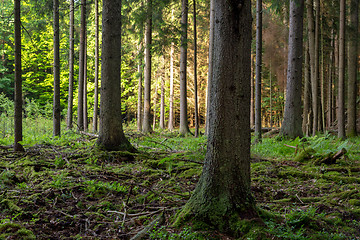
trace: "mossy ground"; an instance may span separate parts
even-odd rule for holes
[[[126,135],[137,149],[138,153],[118,152],[104,152],[95,147],[96,139],[67,132],[60,138],[45,138],[30,144],[24,143],[26,153],[16,153],[11,150],[0,149],[0,239],[35,239],[106,239],[129,239],[137,233],[160,214],[165,214],[165,223],[152,229],[146,237],[153,239],[233,239],[214,230],[195,228],[196,224],[190,223],[182,229],[175,229],[172,225],[176,214],[189,198],[199,178],[206,149],[206,137],[177,137],[177,133],[159,132],[149,136],[140,134],[127,128]],[[357,137],[341,142],[328,135],[303,141],[299,139],[292,141],[277,141],[273,139],[264,139],[262,143],[253,146],[252,171],[252,191],[264,225],[238,221],[236,227],[244,230],[243,239],[356,239],[360,234],[360,142]],[[336,164],[319,166],[309,161],[295,161],[298,152],[286,145],[298,146],[298,150],[310,146],[319,156],[345,147],[347,151],[346,157],[337,160]]]

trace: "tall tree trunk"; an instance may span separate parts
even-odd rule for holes
[[[262,60],[262,0],[257,0],[256,3],[256,69],[255,92],[255,138],[257,142],[261,142],[262,137],[261,110],[261,82]]]
[[[198,137],[199,133],[199,122],[198,103],[198,96],[197,77],[197,32],[196,27],[197,29],[196,18],[197,14],[196,13],[196,0],[193,0],[193,12],[194,32],[194,99],[195,109],[194,113],[195,117],[195,137]]]
[[[334,109],[333,101],[334,91],[333,91],[334,71],[335,67],[334,66],[334,58],[335,53],[334,48],[335,41],[334,36],[334,29],[332,29],[331,34],[331,48],[330,52],[329,73],[327,90],[328,104],[328,109],[327,107],[328,114],[327,118],[328,122],[327,121],[327,126],[329,129],[332,125],[334,120],[333,115],[333,107]]]
[[[345,132],[345,95],[344,97],[345,91],[345,0],[340,0],[340,17],[339,40],[339,76],[338,95],[339,103],[337,120],[338,118],[338,136],[340,139],[344,139],[346,137]]]
[[[84,128],[84,131],[88,131],[88,112],[87,95],[87,36],[85,36],[85,43],[84,64],[84,82],[83,101],[84,105],[83,109],[84,113],[83,111]]]
[[[86,20],[86,0],[81,0],[81,19],[80,40],[79,61],[79,67],[78,88],[78,113],[77,126],[79,131],[85,130],[84,129],[84,117],[83,119],[84,105],[83,99],[84,93],[84,66],[85,52],[85,48]]]
[[[255,71],[255,61],[252,55],[251,60],[251,87],[250,104],[250,126],[253,127],[254,127],[255,120],[254,109],[254,89]]]
[[[161,90],[160,107],[160,118],[159,125],[160,129],[165,129],[165,72],[165,56],[163,53],[163,56],[162,61],[164,65],[163,66],[163,73],[160,77],[161,85]]]
[[[143,111],[142,107],[143,101],[143,88],[142,86],[143,76],[142,57],[140,57],[138,61],[138,94],[137,113],[137,129],[139,132],[142,131]],[[141,51],[142,53],[142,40],[139,46],[139,50],[138,54],[141,56],[142,56]]]
[[[98,0],[95,0],[95,77],[94,82],[95,80],[94,99],[94,104],[93,123],[93,131],[96,132],[98,131],[98,102],[99,82],[99,15],[98,4]]]
[[[174,44],[172,41],[171,45],[170,56],[170,84],[169,103],[169,114],[168,129],[169,131],[173,131],[174,129],[174,55]]]
[[[187,44],[187,30],[188,22],[187,24],[188,18],[188,0],[182,0],[181,24],[181,35],[180,58],[180,121],[179,134],[184,136],[190,132],[188,125],[187,102]]]
[[[310,59],[309,52],[309,42],[306,42],[305,47],[304,55],[305,55],[304,77],[304,98],[303,117],[302,130],[305,135],[308,136],[310,135],[311,123],[311,87],[310,78],[311,80],[310,72],[310,68],[309,63]]]
[[[70,6],[69,33],[69,79],[68,94],[68,98],[67,119],[67,129],[69,130],[73,128],[73,101],[74,95],[73,97],[74,83],[74,0],[70,0]]]
[[[53,110],[53,136],[60,136],[61,113],[60,104],[60,52],[59,29],[59,1],[57,0],[53,0],[53,28],[54,34],[53,38],[54,52],[54,63],[53,67],[54,83]]]
[[[320,57],[319,59],[320,53],[320,0],[315,0],[315,36],[314,40],[315,50],[315,78],[317,89],[316,88],[317,96],[316,94],[317,101],[316,99],[317,105],[316,103],[317,109],[316,108],[317,114],[317,118],[315,119],[314,117],[314,119],[317,123],[317,129],[314,131],[320,131],[321,129],[321,101],[320,97],[321,95],[319,90],[320,80]]]
[[[217,0],[214,4],[216,22],[214,32],[214,67],[217,71],[213,72],[210,107],[213,114],[209,123],[211,127],[209,132],[206,158],[202,174],[193,194],[179,215],[177,220],[190,219],[203,222],[222,231],[230,232],[238,238],[241,230],[231,230],[231,222],[235,219],[252,219],[257,218],[254,201],[250,191],[250,127],[249,123],[250,113],[250,66],[251,36],[251,21],[250,0],[244,0],[240,6],[237,1]]]
[[[101,70],[102,82],[101,93],[100,116],[99,138],[98,139],[97,144],[107,150],[125,150],[134,151],[134,149],[124,135],[122,124],[121,107],[121,52],[121,0],[103,0],[102,41],[102,59]]]
[[[153,111],[153,124],[152,128],[155,129],[156,125],[156,119],[157,115],[156,110],[157,112],[157,107],[158,91],[158,79],[156,79],[155,85],[155,89],[153,103],[154,103],[153,106],[154,106]]]
[[[285,105],[284,119],[280,133],[284,136],[292,138],[301,137],[303,136],[302,127],[302,106],[301,102],[302,82],[302,72],[303,40],[303,22],[304,0],[290,0],[290,20],[289,31],[288,64],[286,100]]]
[[[358,60],[358,36],[359,8],[359,0],[351,0],[350,11],[350,15],[349,38],[349,46],[348,57],[349,61],[348,68],[348,98],[347,121],[347,135],[352,137],[357,135],[356,122],[357,109],[356,105],[356,101],[358,89],[357,84]]]
[[[145,59],[144,82],[144,117],[143,121],[142,130],[144,133],[148,133],[152,131],[150,123],[151,119],[151,107],[150,103],[151,99],[151,55],[152,33],[152,0],[147,0],[147,17],[145,29]]]
[[[23,140],[22,129],[22,78],[21,55],[21,15],[20,17],[21,11],[21,7],[20,0],[14,0],[14,28],[15,50],[15,87],[14,110],[14,151],[24,151],[24,149],[19,142]]]
[[[207,91],[206,112],[206,118],[205,135],[208,135],[209,129],[210,128],[209,121],[211,117],[210,106],[210,101],[211,97],[210,95],[212,79],[213,69],[213,61],[214,41],[214,1],[216,0],[210,0],[210,19],[209,40],[209,47],[208,68],[208,72]]]

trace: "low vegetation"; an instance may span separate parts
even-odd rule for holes
[[[201,173],[206,149],[206,137],[178,137],[176,133],[158,132],[150,136],[137,133],[130,125],[126,127],[126,134],[138,151],[137,153],[119,152],[103,152],[96,148],[95,138],[66,131],[60,138],[53,138],[45,134],[51,132],[49,123],[45,124],[47,118],[37,118],[44,123],[33,125],[41,135],[26,135],[23,142],[26,152],[17,153],[3,146],[9,146],[12,140],[9,135],[1,139],[0,159],[0,239],[127,239],[144,237],[148,239],[225,239],[225,234],[193,225],[176,228],[171,225],[176,214],[189,198]],[[264,138],[262,144],[252,145],[252,189],[263,224],[254,226],[248,222],[239,223],[244,239],[357,239],[360,234],[360,139],[355,137],[341,142],[328,133],[322,136],[292,140],[285,140],[274,138]],[[316,160],[346,148],[346,153],[331,164],[316,164]],[[308,149],[312,149],[310,156],[304,160],[296,157]],[[35,129],[25,129],[31,134]]]

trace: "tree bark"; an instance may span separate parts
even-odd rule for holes
[[[163,53],[162,61],[164,65],[163,66],[163,73],[160,77],[161,85],[161,89],[160,106],[160,118],[159,125],[160,129],[165,129],[165,58]]]
[[[99,136],[97,144],[107,150],[124,150],[133,151],[134,149],[126,138],[124,134],[122,126],[121,105],[121,53],[121,0],[103,0],[102,43],[102,58],[101,73],[102,79],[100,113],[100,119]]]
[[[172,41],[171,45],[170,56],[170,84],[169,103],[169,114],[168,129],[169,131],[173,131],[174,129],[174,55],[174,44]]]
[[[344,97],[345,91],[345,0],[340,0],[340,17],[339,40],[339,74],[338,97],[338,114],[337,118],[338,122],[338,138],[343,139],[346,137],[345,132],[345,95]]]
[[[357,136],[356,119],[357,112],[356,101],[358,88],[357,85],[358,59],[358,26],[359,16],[358,18],[359,12],[359,0],[351,0],[350,11],[349,41],[348,62],[349,60],[348,69],[348,97],[347,120],[347,135],[350,137]]]
[[[137,113],[137,129],[140,133],[142,130],[143,112],[142,106],[143,102],[143,88],[142,86],[143,76],[142,57],[140,57],[138,61],[138,94]],[[139,55],[142,56],[141,52],[142,50],[142,40],[139,47]]]
[[[303,113],[303,117],[302,130],[305,135],[308,136],[310,135],[311,123],[311,88],[310,81],[311,75],[310,77],[309,54],[309,42],[306,42],[305,47],[304,55],[305,55],[304,77],[304,97],[303,101],[304,101]]]
[[[15,86],[14,109],[14,151],[24,151],[24,149],[19,142],[23,140],[22,129],[22,78],[21,55],[21,7],[20,0],[14,0],[14,29],[15,51]]]
[[[253,127],[254,127],[255,121],[254,104],[254,89],[255,71],[255,62],[253,57],[251,57],[251,84],[250,107],[250,126]]]
[[[86,28],[85,24],[86,20],[86,0],[81,0],[81,19],[80,40],[79,61],[79,66],[78,87],[78,114],[77,125],[78,131],[83,131],[84,129],[84,116],[83,118],[84,106],[83,98],[84,94],[84,69],[85,47],[85,40]]]
[[[85,40],[84,45],[85,45],[84,54],[84,82],[83,99],[83,105],[84,103],[83,110],[83,118],[84,124],[83,122],[84,127],[84,131],[88,131],[88,112],[87,95],[87,36],[85,36]]]
[[[202,174],[193,194],[178,217],[177,222],[192,220],[204,222],[209,225],[222,231],[230,233],[238,237],[241,233],[230,227],[236,220],[257,218],[254,201],[250,191],[250,126],[249,122],[250,114],[250,62],[251,40],[251,21],[250,0],[244,0],[241,6],[237,1],[217,0],[214,4],[215,13],[214,42],[215,49],[213,59],[214,69],[212,79],[210,110],[213,114],[209,123],[211,127],[209,132],[208,139],[206,158]]]
[[[70,6],[69,33],[69,77],[68,98],[67,119],[67,129],[69,130],[73,128],[73,101],[74,95],[73,97],[74,83],[74,0],[70,0]]]
[[[198,103],[198,96],[197,77],[197,32],[196,27],[197,29],[196,18],[197,15],[196,10],[196,0],[193,0],[193,12],[194,32],[194,99],[195,109],[194,113],[195,117],[195,137],[197,138],[199,134],[199,122]]]
[[[152,0],[148,0],[147,13],[147,17],[145,29],[145,58],[144,81],[144,117],[143,121],[142,130],[144,133],[148,133],[152,131],[151,124],[150,126],[151,120],[151,102],[150,104],[151,98],[151,55],[152,33]]]
[[[53,0],[53,28],[54,34],[53,38],[54,50],[54,54],[53,58],[54,62],[53,67],[54,86],[53,107],[53,136],[60,136],[61,113],[60,104],[60,56],[59,23],[59,1],[57,0]]]
[[[187,102],[187,44],[187,30],[188,22],[187,24],[188,18],[188,0],[182,0],[181,24],[181,35],[180,58],[180,119],[179,134],[183,136],[187,135],[190,131],[188,125]]]
[[[293,139],[297,137],[303,137],[302,126],[302,106],[301,101],[302,85],[303,41],[303,22],[304,0],[290,0],[290,18],[289,33],[288,62],[287,85],[285,106],[284,119],[281,129],[280,134]]]
[[[262,54],[262,0],[257,0],[256,3],[256,69],[255,92],[255,138],[257,142],[261,142],[262,137],[261,128],[262,126],[261,121],[261,88]]]
[[[98,102],[99,82],[99,17],[98,0],[95,0],[95,77],[94,82],[95,80],[94,99],[94,104],[93,123],[93,132],[97,132],[98,130]]]

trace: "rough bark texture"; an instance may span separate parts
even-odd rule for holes
[[[256,11],[256,69],[255,92],[255,135],[256,141],[261,141],[262,136],[261,129],[261,82],[262,60],[262,0],[257,0]]]
[[[172,41],[171,45],[170,56],[170,85],[169,104],[169,117],[168,126],[168,130],[173,131],[174,129],[174,56],[173,58],[174,52],[174,44]]]
[[[254,69],[255,63],[253,56],[251,59],[251,87],[250,104],[250,126],[253,127],[254,127],[255,122],[254,107],[254,87],[255,73]]]
[[[303,137],[302,126],[302,103],[301,101],[302,85],[303,40],[303,22],[304,0],[290,0],[290,15],[289,36],[287,82],[286,96],[284,118],[280,133],[282,135],[290,138]]]
[[[138,65],[138,94],[137,113],[137,129],[139,132],[142,131],[143,112],[142,106],[143,104],[143,89],[142,85],[143,79],[143,72],[142,61],[140,57]],[[141,54],[142,48],[142,44],[140,44],[139,49],[139,55],[143,55]]]
[[[67,118],[67,129],[69,130],[73,128],[73,101],[74,75],[74,0],[70,0],[70,11],[69,16],[70,14],[69,25],[69,76],[68,97]]]
[[[356,104],[356,99],[358,90],[357,85],[358,58],[358,28],[359,0],[351,0],[350,11],[349,47],[348,56],[349,61],[348,68],[348,97],[347,120],[347,133],[348,137],[357,135],[356,122],[357,109]]]
[[[83,121],[84,131],[88,131],[88,113],[87,96],[87,36],[85,36],[85,40],[84,59],[84,82],[83,99],[83,105],[84,103],[83,110]]]
[[[152,131],[151,124],[151,109],[150,105],[151,97],[151,55],[152,33],[152,0],[148,0],[147,13],[147,17],[145,29],[145,58],[144,81],[144,117],[142,126],[142,130],[144,133],[148,133]]]
[[[309,43],[307,42],[306,41],[304,54],[305,56],[304,77],[304,96],[303,103],[304,101],[303,114],[303,118],[302,129],[303,133],[307,136],[311,135],[310,134],[311,124],[310,126],[311,120],[310,122],[311,116],[311,85],[310,80],[311,76],[310,76],[309,55]]]
[[[60,127],[61,119],[60,112],[61,114],[60,103],[60,53],[59,30],[59,2],[58,0],[54,0],[53,3],[53,30],[54,34],[53,38],[54,52],[53,58],[54,62],[53,67],[54,89],[53,102],[53,136],[60,136]]]
[[[94,104],[93,123],[93,132],[97,132],[98,130],[98,101],[99,81],[99,19],[98,0],[95,0],[95,76],[94,83],[95,81],[94,98]]]
[[[101,73],[102,79],[100,113],[100,123],[98,145],[99,145],[107,150],[134,150],[124,135],[122,126],[121,107],[121,88],[120,90],[121,78],[120,66],[121,60],[121,0],[103,0],[103,16],[102,29],[103,33],[102,38],[102,58]]]
[[[164,69],[163,73],[160,77],[161,85],[161,89],[160,106],[160,116],[159,125],[160,129],[165,129],[165,75],[165,69]],[[163,59],[162,60],[165,68],[165,55],[163,55]]]
[[[211,98],[210,107],[213,114],[209,123],[211,127],[209,130],[206,159],[201,177],[193,195],[178,216],[177,223],[188,220],[201,222],[223,231],[237,235],[241,235],[238,222],[242,219],[252,219],[257,217],[254,202],[250,190],[250,126],[249,122],[250,112],[250,60],[251,38],[251,23],[250,0],[245,0],[240,6],[237,1],[218,0],[214,2],[215,15],[214,42],[215,49],[213,58],[214,70],[212,78]]]
[[[339,74],[338,97],[338,113],[337,117],[338,123],[338,137],[342,139],[346,137],[345,132],[345,77],[345,0],[340,0],[340,14],[339,47]]]
[[[24,151],[24,149],[19,142],[23,140],[22,129],[22,85],[21,50],[21,31],[20,4],[20,0],[14,0],[14,27],[15,33],[14,31],[15,47],[15,87],[14,110],[14,151]]]
[[[187,25],[188,15],[188,0],[182,0],[181,23],[181,35],[180,58],[180,119],[179,134],[184,136],[190,132],[188,125],[187,102],[187,29],[188,23]]]
[[[85,19],[86,13],[86,0],[81,0],[81,19],[80,40],[79,61],[79,66],[78,87],[78,112],[77,127],[79,131],[85,130],[84,129],[83,107],[84,105],[83,99],[84,91],[84,69],[85,47],[85,38],[86,30],[85,25],[86,17]]]
[[[195,110],[194,114],[195,116],[195,137],[198,137],[199,133],[199,122],[198,103],[198,96],[197,77],[197,35],[196,26],[197,28],[196,19],[196,15],[197,17],[196,10],[196,0],[193,0],[193,12],[194,32],[194,98]]]

